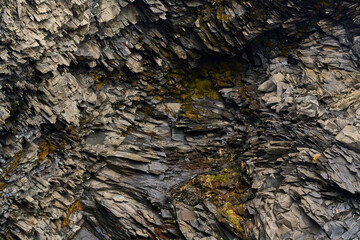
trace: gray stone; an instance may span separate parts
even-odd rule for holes
[[[355,126],[349,125],[343,128],[340,133],[336,136],[336,140],[344,144],[348,147],[355,150],[356,151],[360,151],[360,128]]]

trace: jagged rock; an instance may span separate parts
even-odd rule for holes
[[[360,130],[357,126],[353,126],[350,125],[346,126],[345,126],[336,137],[336,140],[344,144],[351,149],[355,150],[356,151],[360,151],[360,134],[359,130]]]
[[[359,119],[360,4],[355,0],[331,1],[215,0],[202,1],[126,0],[0,0],[0,224],[0,236],[10,239],[161,239],[360,239]]]

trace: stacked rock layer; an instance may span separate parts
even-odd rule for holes
[[[0,236],[5,239],[295,239],[356,239],[360,238],[360,20],[360,4],[354,0],[291,0],[205,0],[0,0]]]

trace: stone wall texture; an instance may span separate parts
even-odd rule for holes
[[[49,0],[0,0],[0,239],[96,240],[101,239],[175,239],[198,240],[235,239],[360,239],[360,2],[355,0]]]

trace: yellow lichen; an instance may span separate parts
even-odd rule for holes
[[[7,184],[4,182],[0,182],[0,195],[1,197],[1,192],[5,186]]]
[[[7,166],[3,168],[3,171],[0,177],[0,197],[2,193],[1,193],[2,191],[6,185],[5,179],[11,174],[15,172],[18,165],[23,154],[23,151],[20,151],[15,154],[13,161],[10,162]]]
[[[95,86],[97,90],[98,88],[98,90],[102,88],[105,83],[105,81],[99,81]]]
[[[98,81],[104,77],[103,75],[98,73],[94,71],[90,73],[91,76],[94,81]]]
[[[217,19],[221,21],[228,22],[229,20],[230,15],[229,17],[229,15],[225,14],[223,5],[222,0],[216,0],[216,2],[217,8],[216,6]]]
[[[95,71],[91,72],[91,76],[95,83],[95,85],[94,85],[96,90],[100,90],[104,85],[106,83],[110,81],[118,81],[119,79],[124,77],[124,76],[118,73],[114,73],[109,75],[105,75],[94,70]]]
[[[70,217],[73,212],[79,211],[83,210],[83,208],[81,204],[80,200],[75,201],[71,206],[70,206],[68,210],[65,218],[62,223],[62,228],[63,228],[69,225],[70,221]]]
[[[45,160],[47,156],[55,151],[57,147],[53,144],[50,142],[46,140],[42,140],[39,145],[38,148],[38,160],[41,161]]]
[[[181,107],[184,113],[180,115],[183,117],[193,120],[203,118],[202,114],[201,116],[201,111],[197,109],[191,104],[183,104],[182,107]]]
[[[179,190],[182,192],[187,191],[187,189],[198,189],[197,191],[201,192],[201,196],[211,201],[218,209],[218,214],[217,216],[220,222],[226,223],[230,223],[235,232],[244,239],[246,239],[243,225],[242,223],[245,219],[244,215],[245,211],[241,198],[241,194],[250,187],[241,180],[241,169],[226,168],[215,174],[208,174],[200,175],[193,179]]]
[[[122,134],[125,138],[126,137],[132,132],[135,130],[132,126],[129,126],[126,131],[122,132]]]
[[[318,153],[314,155],[312,161],[315,162],[316,162],[321,155],[322,154]]]
[[[152,89],[151,85],[147,85],[146,87],[146,91],[151,92],[152,90]]]
[[[220,95],[214,88],[213,84],[210,80],[206,79],[201,79],[197,78],[192,82],[188,88],[188,90],[191,94],[192,97],[197,98],[207,98],[211,99],[218,100],[220,99]]]

